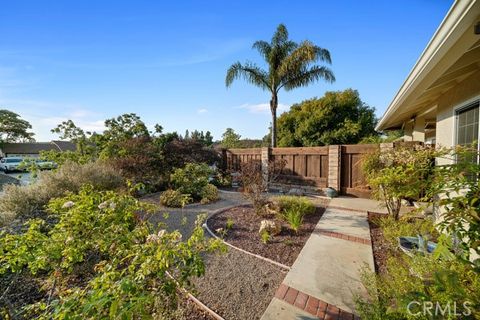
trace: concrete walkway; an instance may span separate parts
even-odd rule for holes
[[[367,211],[383,212],[377,201],[345,197],[332,199],[329,206],[302,250],[294,264],[261,319],[265,320],[298,319],[354,319],[355,309],[354,296],[358,294],[365,294],[365,290],[360,280],[360,269],[364,267],[374,269],[373,255],[370,240],[370,235],[367,217]]]

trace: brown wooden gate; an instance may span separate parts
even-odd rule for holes
[[[365,154],[373,152],[379,148],[379,144],[364,144],[362,145],[342,145],[341,148],[340,182],[340,188],[341,194],[346,195],[365,198],[369,198],[371,191],[367,184],[362,168],[363,158]]]

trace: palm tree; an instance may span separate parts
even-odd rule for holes
[[[308,41],[303,41],[299,44],[290,40],[289,41],[287,28],[281,23],[274,34],[270,43],[266,41],[257,41],[253,44],[253,48],[259,52],[268,64],[268,71],[261,68],[256,63],[248,62],[242,64],[238,62],[231,65],[227,72],[226,79],[226,86],[230,87],[234,80],[242,78],[248,82],[261,88],[262,89],[271,93],[270,108],[272,116],[271,135],[271,146],[276,148],[276,115],[278,104],[278,92],[283,88],[288,91],[299,87],[306,86],[315,81],[322,79],[330,83],[335,81],[335,77],[330,69],[324,66],[315,65],[314,63],[319,61],[331,64],[330,52]]]

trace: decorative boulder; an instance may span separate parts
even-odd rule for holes
[[[288,195],[295,196],[302,196],[304,195],[304,191],[302,189],[296,188],[292,188],[288,191]]]
[[[259,233],[261,234],[266,231],[268,234],[273,235],[278,235],[281,231],[281,224],[273,220],[262,220],[260,226]]]

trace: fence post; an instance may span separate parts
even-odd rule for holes
[[[337,145],[330,145],[328,148],[328,181],[327,186],[332,188],[340,192],[340,181],[341,159],[341,146]]]
[[[380,149],[381,153],[385,152],[394,148],[394,143],[380,143]]]
[[[267,147],[262,147],[261,152],[261,163],[263,178],[268,185],[268,173],[269,167],[268,169],[271,152],[271,148]]]

